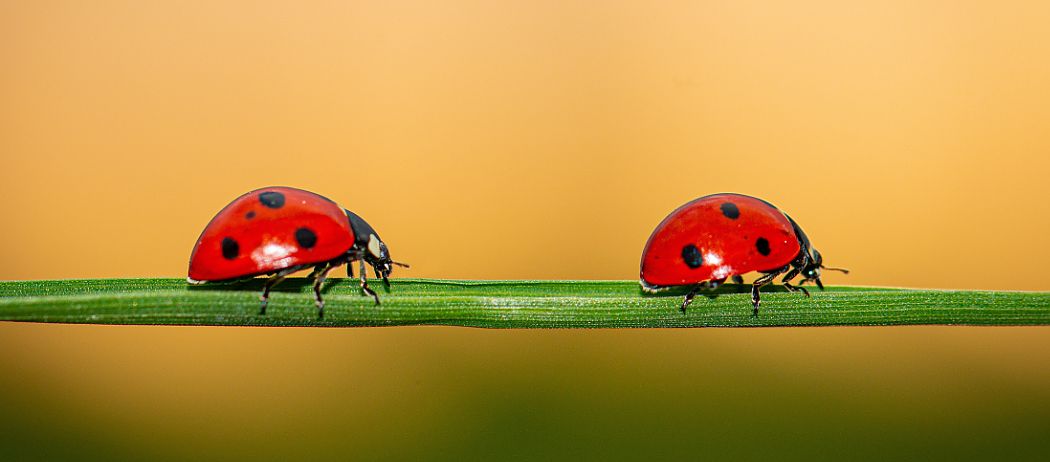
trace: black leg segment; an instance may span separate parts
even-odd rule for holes
[[[318,309],[318,318],[323,320],[324,312],[324,307],[325,303],[321,295],[321,289],[327,277],[327,274],[338,265],[332,265],[328,263],[324,263],[315,267],[315,271],[310,275],[314,277],[313,289],[315,297],[315,302]]]
[[[303,267],[294,267],[282,270],[275,273],[267,280],[263,287],[263,291],[260,297],[261,303],[261,307],[258,315],[265,315],[266,309],[268,302],[270,292],[273,287],[285,279],[288,275],[300,270]]]
[[[374,298],[376,306],[380,304],[379,297],[375,291],[368,287],[366,277],[366,271],[365,262],[362,258],[360,261],[360,277],[361,289],[365,294],[370,295]]]
[[[687,294],[682,304],[681,305],[680,309],[683,314],[686,313],[687,308],[692,302],[694,298],[698,292],[703,286],[700,284],[694,286]]]
[[[716,280],[706,281],[695,285],[686,296],[680,308],[683,313],[685,313],[687,308],[692,302],[695,297],[701,290],[714,291],[725,282],[725,279]],[[716,294],[711,293],[705,295],[711,298],[715,298]]]
[[[752,292],[753,316],[757,317],[759,310],[760,300],[759,289],[773,281],[779,273],[768,273],[755,280],[752,285]]]

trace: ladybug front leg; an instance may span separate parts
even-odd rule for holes
[[[367,276],[364,258],[360,260],[360,274],[361,290],[365,293],[373,297],[376,305],[380,305],[380,301],[376,292],[367,286],[366,274]]]
[[[314,280],[313,287],[315,298],[315,302],[318,309],[318,319],[323,319],[324,313],[324,307],[325,303],[321,295],[321,288],[327,277],[327,274],[337,265],[331,265],[329,262],[316,266],[314,271],[311,275]]]
[[[810,294],[806,288],[800,286],[807,281],[804,279],[800,282],[798,286],[793,285],[789,282],[793,279],[798,276],[801,271],[801,268],[793,268],[786,274],[782,280],[782,283],[785,288],[791,292],[796,292],[801,291],[806,297],[810,297]]]

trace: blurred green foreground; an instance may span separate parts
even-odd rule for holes
[[[651,460],[684,459],[800,460],[977,459],[1045,460],[1050,442],[1050,328],[885,327],[737,330],[695,329],[685,330],[497,331],[441,327],[328,329],[82,326],[3,323],[0,332],[0,460]]]

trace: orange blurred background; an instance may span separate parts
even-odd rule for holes
[[[243,192],[266,185],[292,185],[325,195],[360,214],[379,230],[395,257],[414,265],[394,276],[495,279],[635,279],[642,244],[668,212],[694,197],[725,190],[752,194],[777,204],[801,224],[830,265],[849,267],[852,275],[828,274],[826,283],[940,288],[1050,290],[1042,269],[1049,258],[1050,120],[1050,2],[613,2],[545,1],[223,2],[0,2],[0,193],[6,198],[0,279],[185,276],[188,254],[200,230],[220,208]],[[915,328],[688,331],[491,332],[449,328],[316,330],[99,327],[0,324],[0,389],[5,389],[9,447],[30,458],[41,447],[111,458],[131,455],[239,458],[292,456],[306,439],[321,456],[360,451],[377,458],[491,456],[510,446],[523,458],[569,456],[689,455],[699,445],[772,443],[779,456],[809,458],[831,433],[839,451],[905,455],[938,444],[957,455],[1002,455],[996,448],[1041,450],[1050,412],[1050,329]]]

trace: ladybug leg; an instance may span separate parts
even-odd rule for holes
[[[717,294],[713,293],[723,284],[725,283],[726,279],[724,278],[722,279],[714,280],[710,280],[704,283],[703,284],[703,288],[711,292],[712,293],[706,294],[706,296],[713,299],[717,297]]]
[[[744,280],[742,276],[740,275],[733,275],[731,278],[734,283],[737,284],[744,284]]]
[[[362,258],[360,261],[360,275],[361,289],[365,294],[370,295],[374,298],[376,306],[380,304],[380,301],[376,292],[368,287],[366,277],[367,273],[366,272],[365,262]]]
[[[779,273],[778,271],[774,273],[769,273],[765,274],[753,282],[752,287],[752,292],[753,316],[757,318],[760,302],[759,289],[764,286],[772,282]]]
[[[823,282],[821,282],[819,277],[815,277],[812,279],[808,279],[802,280],[802,282],[799,282],[799,286],[803,282],[813,281],[816,283],[818,289],[823,290],[824,290],[824,287]]]
[[[313,287],[315,298],[315,302],[318,308],[318,318],[323,320],[324,312],[324,301],[321,295],[321,288],[327,277],[327,274],[337,266],[326,263],[325,264],[317,265],[314,271],[311,275],[314,279]]]
[[[684,313],[686,312],[686,308],[691,304],[693,300],[700,290],[707,290],[712,291],[716,290],[719,286],[725,282],[724,278],[719,280],[711,280],[695,285],[686,296],[680,309]],[[717,295],[711,294],[706,295],[711,298],[713,298]]]
[[[692,302],[697,293],[703,288],[704,288],[704,284],[697,284],[688,292],[680,308],[681,312],[684,314],[687,308]]]
[[[270,292],[273,287],[285,279],[289,275],[304,268],[300,267],[295,267],[284,269],[273,274],[266,282],[263,288],[263,292],[260,297],[261,305],[259,315],[265,315],[266,309],[268,302]]]
[[[385,287],[389,292],[390,284],[387,275],[381,273],[378,267],[373,267],[373,268],[375,272],[375,277],[377,278],[381,278]]]
[[[800,282],[798,286],[793,285],[789,282],[796,277],[797,277],[801,270],[800,268],[792,268],[784,277],[781,282],[786,289],[791,292],[796,292],[801,291],[806,297],[810,297],[810,294],[806,288],[801,287],[805,280],[805,279]]]
[[[823,285],[820,280],[819,278],[806,278],[808,279],[804,279],[799,282],[799,286],[800,286],[813,280],[816,285],[817,285],[819,289],[823,291],[824,289]]]
[[[807,289],[801,286],[801,284],[797,286],[791,284],[787,282],[783,282],[784,287],[790,292],[794,292],[801,291],[803,295],[807,297],[811,296]]]

